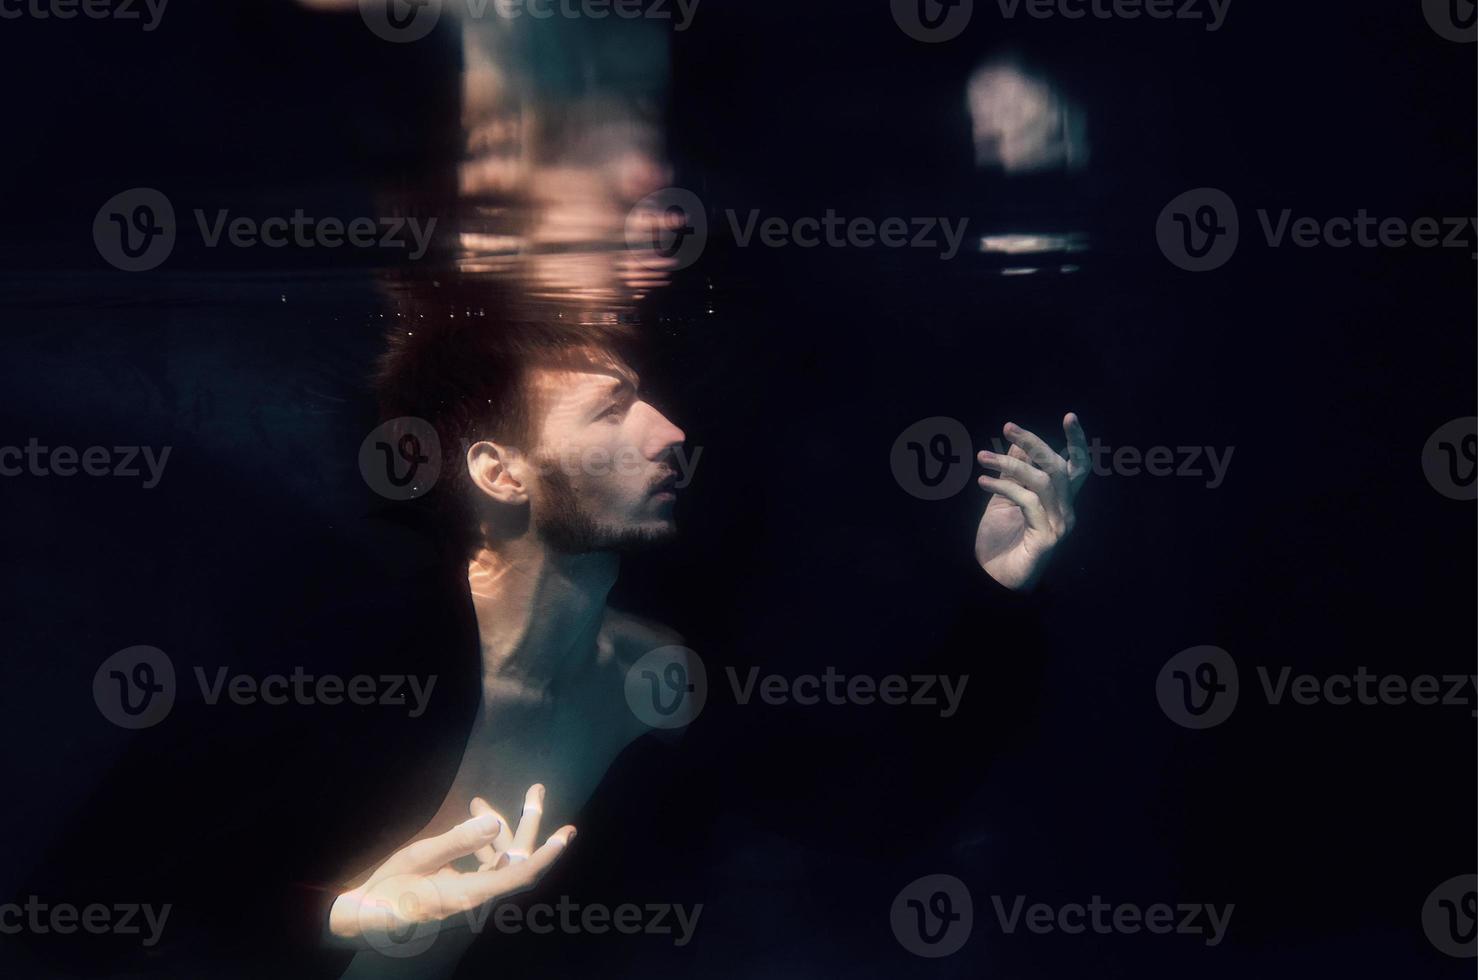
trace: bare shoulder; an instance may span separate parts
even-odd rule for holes
[[[598,642],[601,661],[623,670],[628,668],[648,652],[662,647],[683,645],[683,636],[670,627],[657,621],[608,608],[603,619]]]
[[[658,622],[618,611],[608,609],[602,624],[598,644],[602,674],[624,688],[624,696],[616,700],[622,704],[621,717],[630,721],[627,737],[633,738],[649,733],[668,740],[679,738],[684,721],[677,725],[671,723],[678,717],[673,708],[686,712],[692,701],[679,695],[676,702],[669,706],[670,692],[647,690],[646,683],[658,684],[652,678],[669,676],[665,670],[660,674],[646,669],[637,675],[632,669],[643,657],[655,650],[663,650],[662,663],[682,663],[686,673],[692,673],[694,655],[683,646],[683,637],[675,630]],[[648,697],[653,699],[650,711],[642,706]]]

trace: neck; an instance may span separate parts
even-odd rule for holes
[[[561,681],[577,676],[595,662],[597,636],[603,618],[606,600],[618,572],[619,559],[610,551],[571,555],[554,552],[531,534],[479,550],[468,571],[480,638],[483,664],[483,707],[545,703],[557,695]]]

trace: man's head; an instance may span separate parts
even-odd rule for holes
[[[444,485],[434,491],[460,547],[469,552],[531,531],[551,547],[569,553],[622,549],[661,539],[673,533],[674,486],[678,475],[672,456],[686,436],[640,396],[639,380],[623,353],[632,338],[626,328],[541,322],[507,323],[456,315],[437,324],[393,331],[376,380],[385,417],[414,416],[433,423],[442,442]]]

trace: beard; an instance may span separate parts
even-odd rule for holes
[[[539,508],[534,518],[536,532],[555,550],[569,555],[600,551],[634,552],[650,548],[671,538],[676,533],[672,520],[651,521],[643,523],[617,524],[598,520],[588,512],[567,473],[556,465],[542,467],[545,504]]]

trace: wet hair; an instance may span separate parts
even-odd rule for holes
[[[412,315],[402,311],[385,337],[386,347],[377,364],[373,381],[382,420],[410,417],[427,421],[437,432],[442,456],[439,480],[421,502],[451,546],[469,557],[482,542],[465,455],[468,446],[484,439],[534,454],[542,415],[531,378],[536,369],[584,369],[629,363],[636,338],[633,329],[621,323],[579,323],[556,316],[521,315],[499,308],[457,302],[434,305],[418,302]]]

